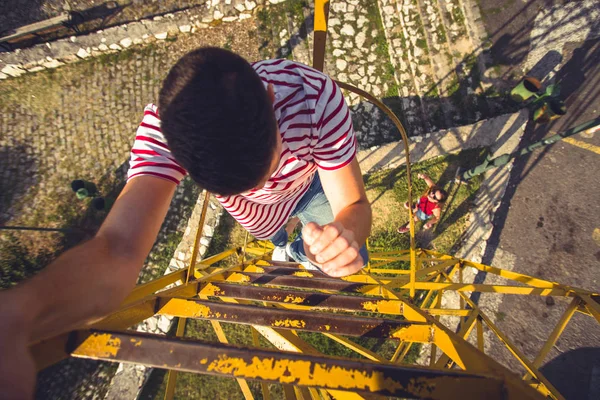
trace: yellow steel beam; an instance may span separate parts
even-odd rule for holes
[[[410,350],[411,347],[413,343],[411,342],[400,342],[394,354],[390,360],[390,362],[397,363],[401,363],[404,359]]]
[[[401,134],[404,150],[406,165],[407,193],[407,201],[412,205],[412,180],[410,156],[408,142],[409,144],[408,136],[401,122],[395,114],[383,103],[372,95],[360,89],[346,83],[335,81],[342,88],[355,93],[368,100],[380,109],[390,118]],[[416,242],[414,237],[415,233],[415,227],[412,207],[407,210],[409,215],[410,245],[410,281],[409,294],[411,298],[414,298],[416,291],[414,284],[416,282],[417,254]],[[316,0],[320,2],[324,0]]]
[[[466,340],[469,336],[472,330],[473,329],[478,318],[478,312],[474,311],[465,322],[461,324],[461,328],[457,334],[460,337]],[[433,364],[438,368],[442,368],[450,361],[450,357],[446,354],[444,354]],[[464,369],[464,365],[460,367]]]
[[[174,370],[168,370],[167,378],[167,382],[165,391],[164,400],[172,400],[174,396],[176,385],[178,371]],[[176,337],[183,337],[185,330],[186,322],[186,318],[179,318],[178,321],[177,329],[176,333]]]
[[[479,316],[487,326],[498,338],[523,366],[527,372],[536,378],[539,382],[538,386],[534,388],[544,395],[550,394],[553,399],[560,400],[564,400],[564,397],[560,393],[527,358],[497,327],[478,307],[471,299],[462,293],[458,293],[469,305],[471,307],[478,312]]]
[[[221,324],[217,321],[211,320],[210,322],[212,327],[216,334],[219,342],[223,343],[228,344],[229,342],[222,328]],[[246,400],[253,400],[254,398],[248,384],[246,380],[241,378],[236,378],[236,380],[239,385],[243,395]]]
[[[422,314],[425,319],[432,323],[434,343],[459,366],[463,369],[470,371],[485,373],[491,373],[504,379],[507,397],[518,399],[539,399],[539,395],[528,386],[521,380],[517,378],[503,366],[494,360],[482,353],[458,335],[454,333],[423,311],[414,306],[407,304],[406,308],[412,308],[414,312]]]
[[[325,51],[326,47],[327,29],[327,23],[329,11],[329,0],[315,0],[314,17],[314,34],[313,57],[313,68],[323,72],[324,69]]]
[[[144,298],[157,292],[158,290],[163,289],[169,285],[179,281],[185,282],[186,273],[186,269],[181,269],[141,285],[136,286],[124,301],[123,300],[122,306],[134,303]]]
[[[199,251],[199,245],[205,221],[210,194],[209,192],[205,190],[205,195],[199,223],[197,228],[190,262],[187,271],[184,283],[186,286],[194,275],[194,269]],[[177,371],[173,370],[168,371],[166,390],[165,391],[164,400],[172,400],[174,396],[177,377]],[[185,330],[186,322],[186,318],[179,318],[177,324],[176,337],[183,337]]]
[[[409,352],[413,342],[400,342],[395,352],[390,361],[392,362],[401,363]],[[433,309],[427,306],[429,302],[434,293],[434,290],[429,290],[426,296],[421,302],[420,306],[425,312],[429,312]],[[441,296],[442,292],[439,290],[433,300],[430,307],[434,307],[441,300]],[[457,268],[454,268],[448,272],[447,276],[451,277],[456,272]],[[435,276],[435,282],[439,282],[442,278],[441,272]],[[422,252],[420,249],[419,251],[421,254]]]
[[[459,259],[465,266],[469,266],[477,269],[483,272],[489,273],[508,279],[523,283],[536,288],[554,288],[561,289],[565,292],[572,292],[583,295],[595,295],[595,294],[586,290],[569,286],[523,274],[505,270],[491,266],[489,266],[467,260]],[[437,257],[443,256],[441,253],[430,250],[422,250],[427,254]]]
[[[269,388],[267,383],[263,381],[260,381],[261,390],[262,392],[263,400],[271,400],[271,398]],[[260,344],[258,335],[258,331],[253,327],[251,327],[252,336],[253,342],[254,347],[259,348]]]
[[[283,386],[282,384],[283,389],[284,397],[285,400],[297,400],[296,393],[293,386],[288,384],[284,384]]]
[[[261,379],[271,382],[309,387],[319,387],[335,391],[333,395],[336,399],[345,397],[336,395],[338,390],[417,397],[438,399],[455,397],[497,399],[511,398],[511,391],[506,397],[502,390],[509,382],[489,374],[447,370],[441,371],[422,367],[400,368],[364,360],[332,359],[326,357],[286,354],[271,350],[259,349],[247,349],[221,344],[215,344],[171,338],[165,339],[157,335],[142,334],[131,332],[79,331],[71,348],[73,356],[100,360],[133,362],[146,365],[249,379]]]
[[[534,367],[538,368],[554,345],[570,321],[581,301],[578,297],[573,299],[559,320],[551,334],[532,363]],[[528,372],[523,376],[523,380],[529,380],[532,376]]]
[[[539,382],[541,388],[537,388],[541,393],[545,395],[550,392],[553,398],[557,400],[564,400],[564,398],[558,391],[532,364],[526,357],[492,322],[485,314],[481,314],[482,319],[486,324],[506,346],[511,353],[518,359],[525,368],[529,374],[533,375]]]
[[[478,316],[476,323],[477,341],[477,345],[479,350],[483,353],[484,351],[484,338],[482,321],[480,317]]]
[[[272,316],[265,312],[265,307],[245,305],[235,309],[231,307],[218,307],[219,303],[194,301],[188,299],[171,298],[161,299],[157,309],[157,314],[177,317],[196,318],[251,325],[247,318],[243,319],[243,315],[260,315],[263,320],[262,325],[273,328],[305,330],[305,325],[310,323],[309,319],[310,313],[299,311],[292,312],[287,310],[285,315],[280,311]],[[414,322],[390,330],[387,338],[426,343],[431,342],[431,326],[420,322]],[[325,332],[332,328],[328,325],[320,326],[309,329]],[[373,325],[378,323],[379,319],[374,319]],[[327,313],[333,317],[334,314]]]
[[[572,297],[578,294],[572,290],[560,287],[552,288],[526,287],[522,286],[506,285],[469,284],[451,283],[417,282],[413,286],[418,290],[451,290],[459,292],[491,292],[507,294],[528,295],[551,296],[561,296]],[[408,289],[411,287],[409,283],[397,287],[401,289]]]
[[[323,333],[323,335],[337,342],[363,356],[373,361],[386,362],[387,360],[377,354],[366,348],[365,348],[350,340],[334,334],[328,333]]]
[[[581,294],[580,297],[585,303],[585,307],[594,318],[600,323],[600,304],[590,296],[588,295]],[[598,298],[598,295],[595,295],[595,298]]]
[[[433,308],[428,308],[423,310],[430,315],[439,316],[443,316],[441,315],[447,316],[466,317],[470,315],[473,310],[469,309],[453,309]]]
[[[301,387],[295,386],[294,389],[295,392],[298,400],[311,400],[312,398],[311,394],[307,387]]]

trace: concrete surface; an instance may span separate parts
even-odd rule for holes
[[[579,134],[568,142],[560,142],[516,161],[511,172],[507,190],[493,220],[493,230],[482,261],[499,267],[599,292],[600,244],[593,236],[600,226],[600,207],[597,200],[600,194],[598,134]],[[554,65],[544,67],[546,74],[539,78],[560,83],[569,111],[566,116],[546,126],[528,126],[522,140],[522,146],[600,115],[600,49],[598,13],[600,3],[591,1],[573,2],[545,1],[511,2],[491,16],[490,10],[499,5],[495,1],[481,0],[487,31],[494,42],[493,47],[496,62],[512,71],[527,71],[541,59],[554,59]],[[600,330],[595,320],[577,313],[571,323],[542,365],[541,370],[567,399],[600,399],[600,384],[598,379]],[[535,297],[505,296],[488,311],[495,316],[498,325],[528,357],[533,358],[566,308],[568,302],[558,298],[550,299]],[[499,343],[491,343],[491,356],[516,371],[520,371],[512,356],[504,351]],[[475,278],[477,282],[490,282],[490,278],[482,274]]]
[[[411,163],[415,163],[439,156],[451,153],[457,153],[463,150],[475,148],[490,147],[504,151],[507,147],[502,147],[509,139],[514,137],[524,125],[527,119],[527,111],[503,115],[473,124],[446,129],[421,136],[410,137],[409,150]],[[400,141],[359,151],[357,155],[363,174],[371,173],[380,169],[394,168],[405,164],[404,144]]]

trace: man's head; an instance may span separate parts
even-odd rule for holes
[[[182,57],[171,70],[163,83],[159,99],[159,109],[162,131],[175,158],[188,172],[193,180],[208,191],[223,195],[237,194],[261,186],[271,174],[279,161],[279,133],[273,110],[272,93],[266,90],[260,78],[248,62],[238,55],[223,49],[209,47],[195,50]]]

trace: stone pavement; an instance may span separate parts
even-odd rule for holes
[[[210,29],[211,35],[182,36],[175,41],[158,41],[154,44],[143,48],[136,47],[119,53],[91,59],[53,69],[3,81],[0,85],[0,147],[6,156],[0,157],[2,197],[2,223],[22,224],[35,223],[39,226],[61,226],[68,222],[61,216],[62,209],[54,209],[49,206],[52,199],[74,198],[68,185],[73,178],[82,178],[105,183],[101,188],[118,190],[123,181],[131,144],[145,104],[155,101],[161,80],[175,61],[186,52],[201,45],[229,46],[249,59],[258,59],[258,44],[249,32],[255,31],[254,21],[247,21],[237,24],[224,24]],[[39,379],[38,398],[101,398],[106,390],[101,377],[111,376],[102,366],[89,377],[90,368],[81,368],[81,360],[68,360],[43,373]],[[178,244],[198,195],[195,185],[189,182],[179,186],[156,244],[139,279],[145,281],[162,275]],[[165,261],[163,244],[178,239]],[[89,388],[94,395],[84,395]],[[91,386],[80,385],[88,381]]]

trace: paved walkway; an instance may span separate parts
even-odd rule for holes
[[[510,173],[507,190],[493,220],[493,230],[483,257],[484,263],[599,292],[600,243],[597,237],[600,226],[600,209],[596,200],[600,194],[597,172],[600,166],[599,154],[591,150],[600,146],[600,138],[597,133],[576,135],[569,142],[563,141],[517,160]],[[559,82],[569,110],[568,114],[550,125],[528,128],[523,136],[521,146],[600,116],[600,27],[598,20],[600,6],[594,1],[549,5],[542,1],[515,2],[493,13],[487,10],[497,9],[497,2],[484,0],[482,4],[487,31],[494,41],[493,52],[500,69],[509,75],[513,71],[530,72],[546,82]],[[600,327],[592,318],[576,313],[571,323],[542,365],[541,370],[567,399],[596,399],[600,397],[600,384],[597,378],[600,368]],[[487,304],[498,325],[528,357],[533,358],[566,308],[569,301],[559,298],[525,298],[518,296],[504,296],[499,304]],[[517,372],[522,370],[498,343],[491,343],[491,355]],[[490,282],[490,278],[481,274],[475,278],[477,282]],[[487,300],[483,295],[481,301],[485,304]]]

